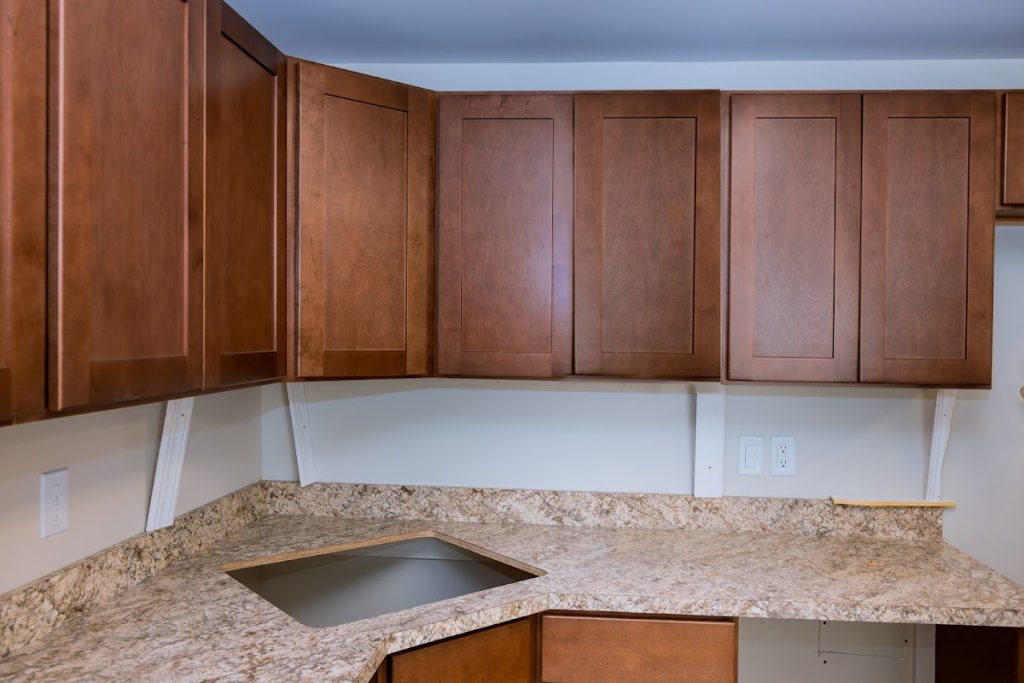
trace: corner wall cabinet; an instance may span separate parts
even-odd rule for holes
[[[285,208],[285,60],[282,54],[221,0],[207,0],[207,106],[205,272],[205,388],[215,388],[272,380],[286,373],[285,278],[286,213]]]
[[[296,63],[298,83],[298,357],[297,374],[301,377],[372,377],[429,375],[433,368],[433,316],[435,95],[424,90],[308,62]]]

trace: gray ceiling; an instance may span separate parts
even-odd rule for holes
[[[1024,0],[616,0],[267,0],[229,0],[230,4],[287,54],[328,63],[363,62],[555,62],[578,61],[715,61],[744,60],[995,58],[1024,57]]]

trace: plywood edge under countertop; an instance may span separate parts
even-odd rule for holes
[[[855,507],[929,507],[952,508],[956,507],[956,502],[949,500],[927,501],[929,500],[886,500],[856,499],[842,498],[833,496],[830,499],[833,505]]]

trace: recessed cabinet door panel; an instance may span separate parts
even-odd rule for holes
[[[865,94],[864,107],[864,161],[861,380],[867,382],[949,385],[989,385],[991,370],[993,245],[994,235],[995,95],[991,93]]]
[[[18,417],[37,415],[44,411],[45,318],[46,270],[45,256],[46,224],[46,37],[47,7],[37,0],[0,0],[0,173],[0,425]]]
[[[433,215],[434,101],[426,91],[302,61],[298,66],[299,90],[299,377],[345,377],[422,375],[430,373],[433,306]]]
[[[1004,128],[1003,137],[1004,141],[1003,160],[1003,201],[1004,205],[1024,206],[1024,92],[1012,92],[1004,95],[1004,109],[1003,116]]]
[[[733,95],[732,100],[729,278],[728,378],[734,380],[853,382],[857,380],[860,187],[860,95],[850,94],[786,94],[782,95]]]
[[[283,110],[284,60],[281,54],[227,5],[217,0],[209,0],[207,71],[208,100],[206,274],[206,358],[205,387],[213,388],[274,379],[285,374],[284,275],[284,252],[283,152],[284,145]]]
[[[121,0],[50,1],[50,208],[50,407],[56,410],[157,397],[202,387],[203,48],[205,7],[202,0],[155,0],[125,3]]]
[[[674,378],[715,378],[719,375],[720,341],[720,98],[718,93],[635,93],[627,94],[585,94],[576,96],[575,125],[576,216],[575,227],[575,373],[584,374]]]
[[[440,98],[439,153],[439,294],[438,372],[445,375],[545,377],[571,373],[572,339],[572,134],[573,98],[565,95],[453,95]]]

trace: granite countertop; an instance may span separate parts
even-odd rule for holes
[[[1024,626],[1024,590],[948,544],[937,540],[906,540],[690,530],[610,529],[504,523],[362,520],[299,515],[267,517],[231,534],[201,554],[181,561],[55,631],[33,645],[0,662],[0,680],[84,680],[104,678],[163,681],[236,680],[317,680],[368,681],[386,654],[546,610],[586,610],[668,614],[1014,626]],[[419,532],[437,532],[545,571],[543,576],[374,618],[322,629],[303,626],[221,571],[224,564],[309,549]]]

